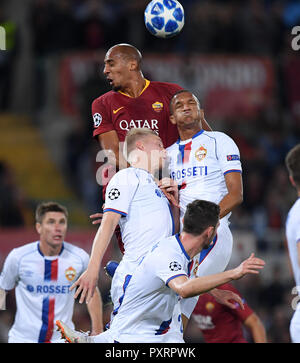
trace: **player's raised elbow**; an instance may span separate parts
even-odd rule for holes
[[[178,290],[177,292],[180,297],[186,299],[184,298],[189,298],[193,296],[194,296],[192,291],[191,290],[188,286],[181,286]]]
[[[241,191],[237,193],[235,198],[236,200],[236,206],[240,205],[243,201],[243,191]]]

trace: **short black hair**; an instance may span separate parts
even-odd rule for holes
[[[43,202],[37,206],[35,215],[35,219],[37,223],[42,223],[43,218],[47,212],[59,212],[63,213],[68,219],[68,213],[67,208],[63,206],[58,203],[54,202]]]
[[[195,200],[187,205],[187,208],[184,216],[183,225],[183,231],[190,234],[195,235],[199,235],[203,233],[209,226],[216,227],[218,223],[220,215],[220,206],[212,202],[203,200]]]
[[[293,178],[297,188],[300,188],[300,144],[298,144],[292,148],[288,153],[285,159],[285,163],[288,170],[289,174]]]

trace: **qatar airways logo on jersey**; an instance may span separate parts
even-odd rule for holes
[[[158,120],[154,119],[150,120],[133,120],[129,121],[125,120],[121,120],[119,123],[120,128],[123,130],[129,131],[132,128],[147,128],[152,129],[152,130],[157,132],[157,134],[159,129],[158,126]]]
[[[208,174],[208,167],[206,166],[192,166],[194,167],[190,167],[181,169],[171,172],[170,177],[175,180],[179,180],[183,179],[187,177],[203,176],[207,176]]]
[[[27,285],[26,288],[30,293],[41,294],[69,294],[70,292],[70,285],[37,285],[35,286],[31,285]]]

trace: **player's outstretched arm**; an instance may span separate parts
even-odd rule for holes
[[[179,276],[170,281],[168,285],[172,289],[183,298],[186,298],[199,295],[205,292],[209,291],[218,286],[240,278],[247,274],[258,274],[260,269],[264,267],[265,263],[262,259],[256,258],[252,252],[249,258],[244,261],[237,267],[233,269],[216,274],[194,278],[195,279],[188,279],[187,276]]]
[[[242,203],[243,199],[243,184],[242,177],[241,173],[237,172],[233,172],[225,175],[225,180],[228,192],[220,202],[219,204],[221,209],[220,214],[220,218],[222,218],[229,213],[237,206]]]
[[[252,337],[254,342],[257,343],[267,343],[266,331],[264,326],[262,322],[258,316],[253,312],[244,322],[244,324],[251,332]]]
[[[98,282],[99,271],[101,265],[102,259],[109,244],[113,234],[116,227],[119,222],[121,215],[117,213],[111,211],[104,213],[103,219],[94,239],[90,258],[87,270],[83,273],[77,281],[71,286],[71,290],[77,288],[74,296],[75,300],[81,293],[79,303],[83,303],[85,300],[88,304],[93,295]]]

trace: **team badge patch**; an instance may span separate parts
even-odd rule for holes
[[[71,281],[69,282],[73,281],[76,275],[76,270],[72,267],[70,267],[65,270],[65,275],[68,281]]]
[[[195,265],[193,270],[193,274],[196,278],[197,271],[199,266],[199,262],[198,259],[195,263]]]
[[[113,188],[113,190],[112,188],[108,194],[108,198],[111,200],[115,200],[118,199],[120,195],[120,191],[116,188]]]
[[[102,121],[102,116],[98,113],[96,113],[93,115],[94,127],[98,128],[96,127],[99,127]]]
[[[207,149],[202,146],[196,150],[195,155],[196,159],[199,161],[201,161],[206,157],[207,153]]]
[[[215,305],[211,302],[207,302],[205,306],[205,307],[208,312],[212,312],[212,311],[215,307]]]
[[[170,263],[169,267],[171,271],[178,271],[182,269],[181,265],[177,262],[175,261],[174,261]]]
[[[158,102],[153,103],[152,106],[153,110],[157,112],[161,112],[163,109],[163,103],[156,101]]]
[[[240,159],[239,155],[227,155],[227,161],[229,161],[240,160]]]

